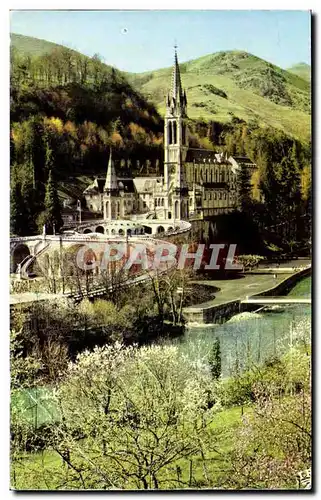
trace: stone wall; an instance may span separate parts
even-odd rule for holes
[[[299,281],[305,277],[309,276],[311,273],[311,267],[307,267],[296,273],[289,276],[275,286],[259,293],[255,294],[255,296],[273,296],[286,295]]]
[[[247,311],[252,311],[258,308],[258,305],[248,304],[242,304],[240,299],[230,301],[225,303],[203,307],[199,306],[187,308],[183,311],[184,318],[189,323],[207,324],[210,323],[222,323],[228,320],[232,316],[240,312]],[[274,287],[268,289],[254,295],[255,296],[272,296],[285,295],[303,278],[311,274],[311,267],[302,270],[286,278]]]

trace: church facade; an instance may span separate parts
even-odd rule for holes
[[[83,191],[88,209],[95,213],[102,213],[106,221],[128,218],[135,215],[145,213],[154,218],[178,220],[204,219],[206,217],[230,212],[237,208],[237,176],[243,165],[251,171],[257,167],[248,157],[230,156],[210,150],[193,148],[189,148],[189,132],[187,122],[187,97],[182,85],[176,49],[175,54],[170,91],[166,99],[166,108],[164,128],[164,171],[163,176],[148,177],[122,178],[117,177],[111,149],[110,153],[106,177],[103,183],[97,179]]]

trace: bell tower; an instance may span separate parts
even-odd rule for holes
[[[166,108],[164,128],[164,187],[168,193],[169,201],[168,207],[174,219],[188,219],[188,190],[186,182],[185,163],[188,146],[188,139],[187,116],[186,112],[187,104],[186,93],[182,88],[180,72],[177,54],[177,48],[175,45],[174,58],[174,63],[172,72],[171,87],[170,91],[166,99]]]

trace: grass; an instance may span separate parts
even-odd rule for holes
[[[287,71],[293,73],[309,82],[311,81],[311,66],[305,63],[299,63],[287,69]]]
[[[18,490],[55,490],[63,481],[68,476],[68,471],[57,452],[49,450],[45,450],[37,453],[24,453],[18,460],[11,464],[11,488]],[[219,480],[220,476],[219,468],[222,461],[221,457],[232,448],[235,428],[241,423],[242,410],[241,407],[232,407],[234,408],[225,409],[217,413],[210,427],[218,437],[217,446],[220,452],[213,452],[208,462],[207,469],[210,476],[214,483]],[[193,479],[201,486],[203,475],[203,467],[198,456],[191,457],[192,463],[192,467]],[[189,475],[190,460],[178,460],[175,465],[181,467],[182,471],[182,480],[188,481]],[[248,413],[252,412],[252,407],[244,407],[244,413]]]
[[[307,277],[300,281],[299,282],[295,287],[295,288],[291,290],[288,294],[290,296],[300,297],[304,296],[311,297],[311,293],[312,291],[311,287],[312,285],[311,276]]]
[[[20,53],[35,56],[39,56],[48,53],[52,52],[55,48],[61,48],[62,46],[45,40],[27,36],[19,34],[11,33],[11,46],[17,49]]]
[[[181,64],[181,73],[182,85],[186,89],[188,102],[188,114],[190,118],[197,119],[201,118],[224,122],[230,121],[232,117],[236,116],[247,121],[255,119],[262,125],[267,125],[278,128],[299,138],[306,140],[310,137],[311,119],[308,110],[310,103],[310,86],[306,80],[297,75],[273,65],[263,60],[245,52],[232,51],[209,55]],[[159,112],[164,115],[165,107],[165,97],[169,89],[172,68],[166,68],[155,71],[139,74],[125,73],[128,80],[149,99],[156,104]],[[271,97],[262,96],[262,87],[265,81],[270,81],[272,86]],[[281,104],[284,100],[283,95],[288,96],[288,105]],[[210,85],[218,89],[218,93],[210,92]],[[228,98],[219,95],[223,91]]]

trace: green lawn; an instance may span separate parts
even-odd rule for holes
[[[55,451],[45,450],[43,452],[35,453],[24,453],[18,460],[11,464],[11,488],[18,490],[28,490],[35,489],[39,490],[62,489],[66,489],[65,483],[68,479],[68,468],[62,461],[61,457]],[[206,465],[209,476],[214,483],[220,479],[220,468],[224,460],[224,453],[228,452],[232,447],[235,428],[241,423],[242,411],[242,407],[235,407],[218,412],[211,425],[215,442],[213,442],[218,451],[211,453]],[[203,465],[200,461],[200,457],[196,456],[191,458],[192,462],[192,476],[194,481],[196,480],[199,487],[202,487],[203,473],[204,475]],[[179,466],[182,471],[181,480],[188,481],[190,472],[190,460],[179,460],[175,465]],[[252,411],[252,407],[245,407],[243,413],[248,413]]]

